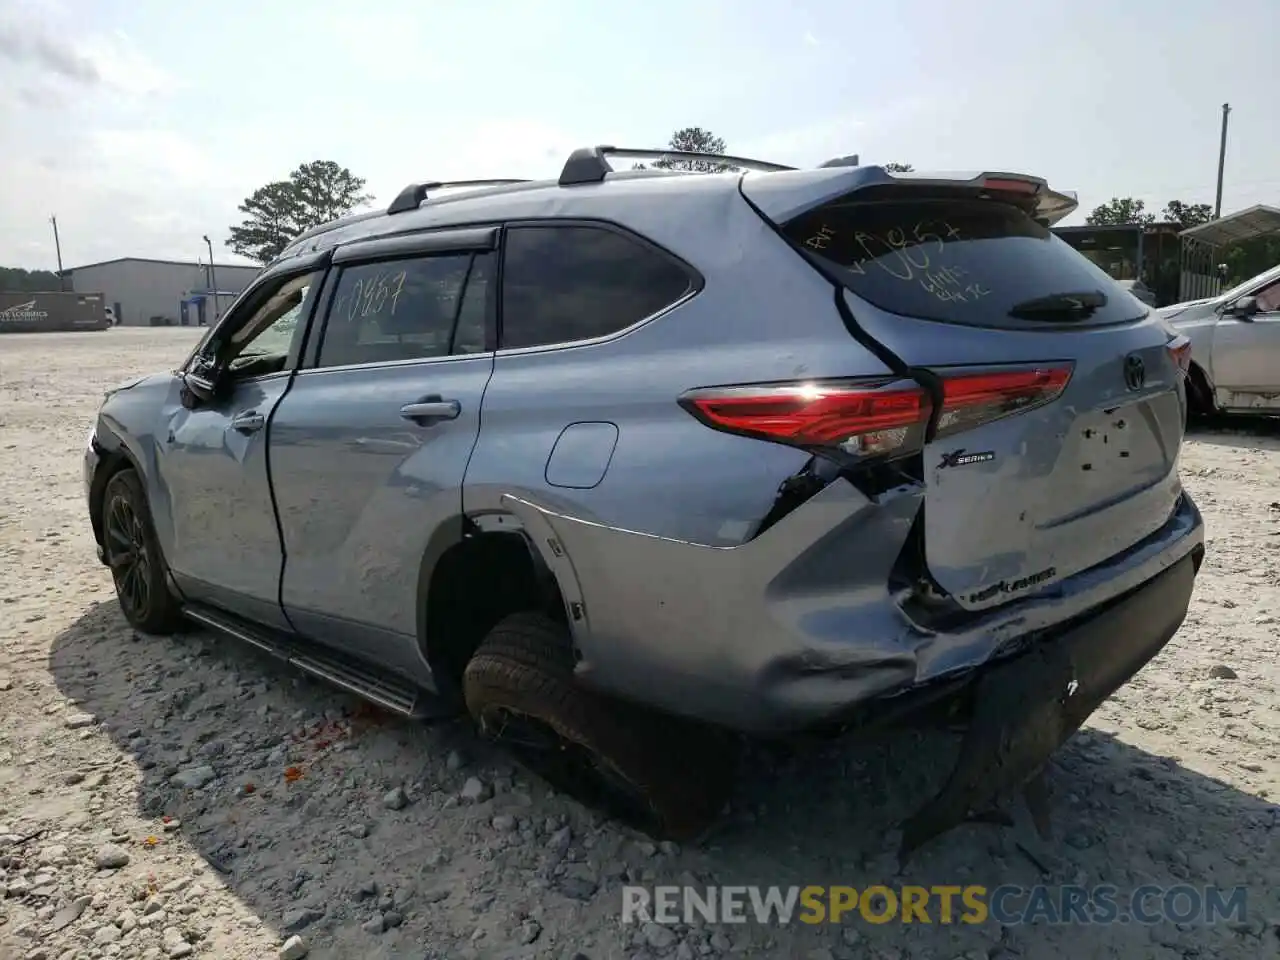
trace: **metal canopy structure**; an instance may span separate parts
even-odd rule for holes
[[[1258,204],[1227,216],[1180,231],[1181,244],[1180,301],[1186,301],[1217,296],[1221,292],[1225,281],[1226,266],[1219,263],[1219,252],[1222,247],[1272,235],[1280,235],[1280,208]]]
[[[1280,234],[1280,208],[1258,204],[1227,216],[1185,229],[1179,233],[1181,237],[1216,247],[1237,243],[1273,234]]]

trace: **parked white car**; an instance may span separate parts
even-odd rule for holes
[[[1139,279],[1127,280],[1117,281],[1120,286],[1141,302],[1150,306],[1155,306],[1155,297],[1152,291]]]
[[[1166,306],[1155,312],[1192,341],[1192,360],[1187,390],[1192,413],[1280,413],[1280,264],[1215,297]]]

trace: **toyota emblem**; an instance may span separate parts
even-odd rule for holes
[[[1145,385],[1145,366],[1141,357],[1136,354],[1131,354],[1125,357],[1123,370],[1125,383],[1128,390],[1135,391],[1139,390]]]

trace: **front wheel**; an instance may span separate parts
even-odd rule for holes
[[[1215,413],[1213,394],[1205,374],[1194,362],[1189,369],[1185,385],[1186,393],[1186,416],[1185,420],[1209,417]]]
[[[695,837],[711,824],[724,805],[733,783],[739,744],[731,737],[695,723],[595,694],[575,683],[570,641],[566,628],[541,614],[520,613],[504,619],[486,637],[465,669],[463,687],[468,710],[484,734],[501,743],[523,764],[559,790],[622,821],[654,835],[682,839]]]
[[[102,515],[104,554],[111,571],[121,609],[130,624],[143,632],[161,635],[174,633],[182,624],[181,606],[167,586],[165,564],[153,527],[146,496],[140,479],[134,470],[126,469],[112,476],[104,490]]]

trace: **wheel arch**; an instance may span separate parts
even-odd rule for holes
[[[145,486],[146,476],[135,457],[126,444],[120,441],[114,449],[102,449],[101,459],[90,481],[89,510],[92,531],[98,547],[104,546],[103,533],[103,522],[104,498],[107,486],[112,478],[127,469],[133,469]]]
[[[1188,404],[1192,413],[1203,415],[1212,414],[1216,406],[1214,399],[1214,388],[1206,370],[1193,357],[1188,368]]]
[[[503,496],[499,506],[458,515],[439,527],[426,548],[418,577],[417,631],[420,651],[431,670],[440,694],[461,698],[461,677],[467,663],[484,636],[506,616],[525,610],[539,610],[566,624],[575,640],[585,625],[585,611],[576,577],[555,534],[532,506]]]

